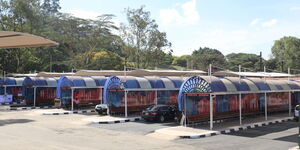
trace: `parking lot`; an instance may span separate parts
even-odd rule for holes
[[[41,115],[46,110],[40,109],[35,110],[17,111],[0,111],[0,147],[6,147],[6,149],[55,149],[59,150],[66,149],[150,149],[205,149],[209,150],[220,149],[224,150],[239,149],[276,149],[280,150],[289,148],[297,145],[297,136],[298,130],[296,121],[290,121],[236,132],[197,139],[165,139],[158,136],[148,136],[156,130],[176,126],[176,124],[171,122],[163,123],[150,123],[142,121],[113,124],[94,124],[87,120],[92,117],[97,117],[97,113],[88,114],[56,115],[58,116]]]

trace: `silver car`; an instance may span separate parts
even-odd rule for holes
[[[99,104],[95,106],[95,110],[97,111],[99,115],[108,115],[109,113],[109,108],[107,104]]]

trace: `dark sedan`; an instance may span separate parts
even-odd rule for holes
[[[147,108],[147,109],[142,111],[142,118],[146,121],[158,121],[163,122],[167,120],[174,120],[176,116],[177,118],[178,111],[177,107],[173,106],[165,105],[153,105]]]

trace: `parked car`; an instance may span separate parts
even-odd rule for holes
[[[167,120],[174,120],[177,116],[179,113],[178,108],[174,106],[164,105],[153,105],[147,108],[147,109],[142,111],[142,115],[141,117],[146,121],[154,121],[165,122]]]
[[[107,115],[109,110],[109,109],[107,104],[99,104],[95,106],[95,111],[97,111],[99,115]]]
[[[294,111],[294,118],[297,122],[299,118],[299,112],[300,106],[298,105],[296,105]]]

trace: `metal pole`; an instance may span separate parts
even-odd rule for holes
[[[6,97],[7,93],[7,87],[8,86],[4,85],[4,94]]]
[[[290,80],[290,67],[288,67],[288,80]]]
[[[104,93],[100,91],[102,91],[102,88],[99,88],[99,100],[100,104],[104,103],[102,101],[102,93]]]
[[[74,93],[74,89],[72,87],[71,90],[71,109],[73,112],[74,108],[74,101],[73,97]]]
[[[267,114],[268,116],[267,111],[267,104],[268,106],[267,97],[267,93],[266,92],[264,93],[265,99],[265,120],[268,120],[268,117]],[[266,85],[266,77],[264,74],[264,81]],[[266,73],[266,66],[264,66],[264,73]]]
[[[214,129],[213,128],[213,99],[211,93],[210,95],[210,130]]]
[[[127,91],[125,89],[125,117],[128,117],[127,110]]]
[[[291,92],[289,92],[289,102],[288,100],[289,104],[289,116],[291,116],[291,106],[292,108],[291,103]]]
[[[241,93],[239,93],[239,115],[240,125],[242,125],[242,105],[241,102],[242,104],[241,97]]]
[[[36,105],[36,87],[34,87],[34,108]]]
[[[241,93],[239,93],[239,115],[240,125],[242,125],[242,105],[241,102],[242,104],[241,97]],[[239,65],[239,88],[242,88],[241,87],[241,78],[240,74],[241,70],[241,65]],[[238,89],[240,90],[242,89]]]
[[[210,130],[214,129],[213,128],[213,99],[211,93],[210,95]],[[209,84],[211,84],[211,80],[212,70],[212,66],[213,65],[209,64]]]
[[[268,120],[267,116],[268,118],[267,113],[267,104],[268,106],[267,97],[267,93],[265,91],[265,120]]]
[[[185,106],[184,110],[185,108],[184,113],[185,113],[184,120],[185,127],[187,127],[187,103],[186,94],[184,94],[184,103],[185,101],[184,108]]]
[[[158,102],[158,95],[156,94],[158,94],[156,89],[155,92],[155,103],[157,106]]]
[[[6,78],[5,75],[6,75],[4,70],[3,69],[3,73],[4,87],[4,95],[6,95],[7,94],[6,89],[6,84],[5,86],[6,82]]]

